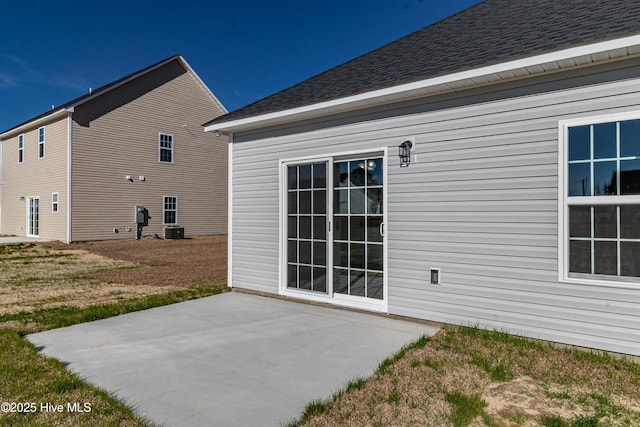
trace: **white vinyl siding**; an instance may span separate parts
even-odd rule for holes
[[[549,83],[546,91],[535,93],[527,87],[505,88],[497,95],[456,93],[452,96],[397,105],[383,114],[380,107],[369,113],[351,113],[338,119],[233,135],[233,211],[232,286],[276,293],[281,279],[278,270],[279,236],[279,160],[295,156],[314,158],[345,150],[364,151],[388,147],[387,214],[385,229],[388,245],[388,313],[454,324],[473,324],[544,339],[640,355],[640,291],[635,287],[594,283],[590,286],[559,281],[559,253],[565,249],[559,234],[560,196],[558,162],[558,121],[600,114],[640,110],[640,80],[626,79],[605,83],[571,86],[573,75],[554,82],[538,82],[537,90]],[[409,167],[399,168],[398,145],[409,136],[416,143]],[[440,285],[430,285],[430,269],[440,269]]]

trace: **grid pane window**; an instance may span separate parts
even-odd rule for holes
[[[45,153],[45,129],[46,128],[42,127],[38,129],[38,158],[43,158]]]
[[[323,293],[327,293],[327,217],[326,213],[327,197],[327,163],[317,163],[287,166],[287,173],[287,282],[287,288],[299,289]]]
[[[173,196],[164,196],[163,205],[163,224],[170,225],[177,224],[177,197]]]
[[[57,213],[59,209],[59,193],[55,192],[53,193],[52,194],[52,211],[53,213]]]
[[[159,161],[165,163],[173,163],[173,135],[168,134],[164,134],[160,133],[159,136]]]
[[[640,254],[638,250],[640,243],[640,205],[631,204],[629,205],[600,205],[586,206],[578,205],[569,207],[570,228],[569,237],[569,264],[571,273],[601,274],[615,276],[629,276],[640,277],[636,265],[640,265]]]
[[[572,127],[568,129],[567,191],[568,219],[569,276],[576,277],[581,275],[631,277],[640,277],[640,245],[640,201],[637,197],[640,193],[640,119]]]
[[[18,162],[21,163],[23,162],[24,158],[24,135],[19,135],[18,138]]]
[[[369,158],[334,163],[333,214],[334,231],[333,238],[333,277],[334,293],[378,299],[383,299],[383,240],[382,236],[383,202],[383,165],[382,158]]]

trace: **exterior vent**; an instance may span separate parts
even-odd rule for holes
[[[435,285],[440,285],[441,283],[441,269],[439,268],[431,268],[430,271],[430,284]]]

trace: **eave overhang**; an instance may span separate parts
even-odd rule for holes
[[[6,140],[6,139],[19,134],[31,128],[39,127],[42,125],[60,118],[66,117],[69,113],[73,113],[74,109],[73,107],[67,107],[51,111],[51,113],[20,125],[5,132],[0,135],[0,140]]]
[[[228,133],[246,131],[304,120],[423,97],[520,79],[547,73],[557,72],[640,55],[640,35],[634,35],[554,51],[437,76],[422,80],[295,108],[243,118],[206,124],[205,131]]]

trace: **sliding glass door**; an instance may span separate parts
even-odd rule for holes
[[[316,162],[289,164],[285,165],[286,183],[285,206],[286,218],[285,229],[286,289],[307,292],[332,298],[339,296],[349,298],[381,301],[384,297],[384,233],[383,212],[384,177],[382,156],[365,156],[347,159],[332,159]]]
[[[39,197],[27,197],[27,231],[26,235],[32,237],[39,237]]]

